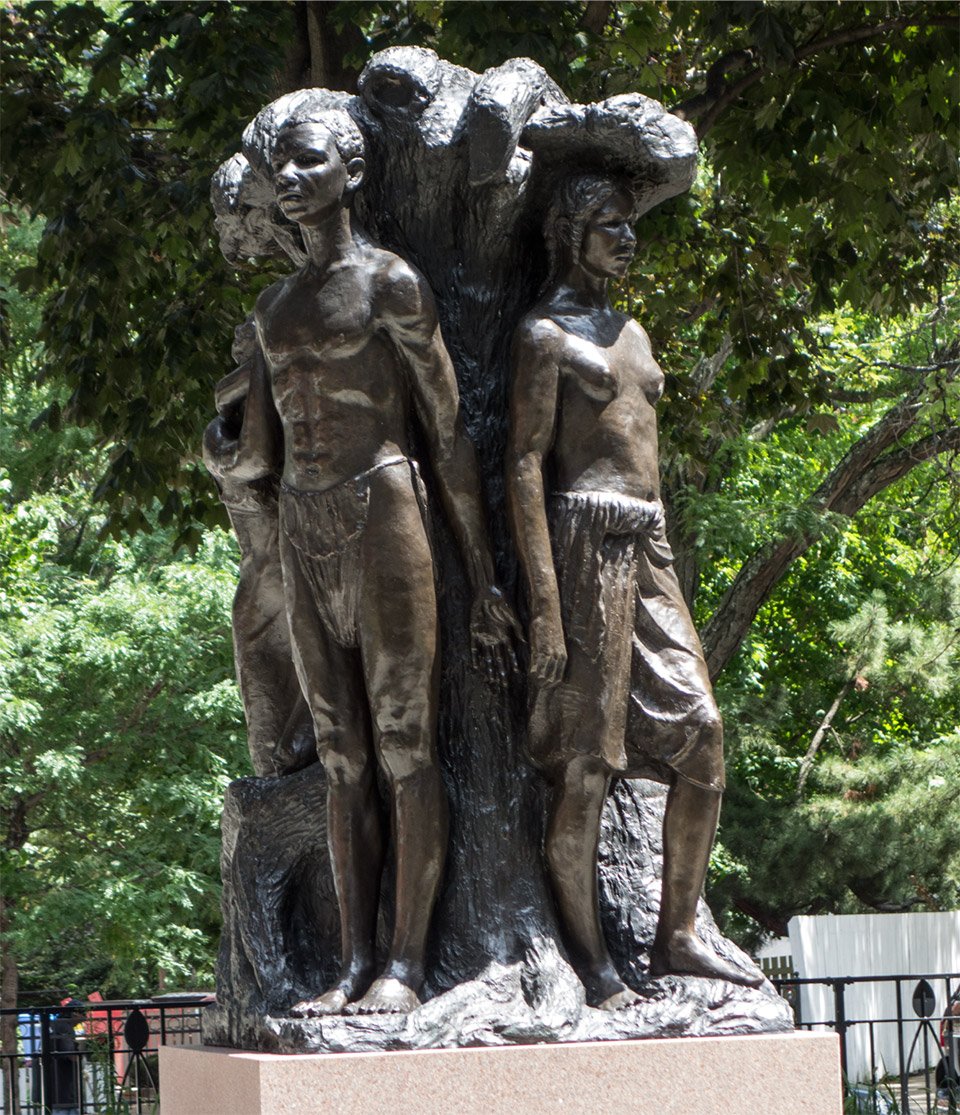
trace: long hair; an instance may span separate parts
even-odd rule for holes
[[[557,279],[565,246],[570,249],[574,260],[578,260],[587,224],[613,194],[622,191],[634,198],[634,191],[628,180],[615,175],[592,172],[581,172],[569,175],[560,181],[553,195],[544,224],[544,235],[548,259],[548,272],[545,287]]]

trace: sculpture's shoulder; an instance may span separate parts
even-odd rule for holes
[[[280,279],[268,286],[258,295],[255,305],[254,315],[256,319],[260,319],[282,300],[284,295],[288,293],[299,271]]]
[[[618,319],[621,320],[625,333],[638,340],[649,350],[651,346],[649,335],[643,326],[634,318],[625,314],[618,313]]]
[[[371,260],[374,271],[374,287],[378,316],[388,324],[409,325],[416,324],[431,330],[435,327],[437,319],[436,304],[433,293],[424,276],[411,264],[397,255],[382,248],[374,248]]]
[[[532,355],[547,359],[558,356],[564,345],[565,335],[563,330],[550,314],[548,303],[539,303],[528,312],[520,321],[514,333],[513,340],[514,352],[519,357],[528,358]]]

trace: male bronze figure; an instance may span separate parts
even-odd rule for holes
[[[432,295],[420,273],[370,239],[353,219],[350,202],[364,175],[364,140],[349,113],[301,100],[281,127],[269,155],[279,209],[300,228],[307,259],[301,268],[261,293],[254,310],[257,335],[282,433],[282,457],[263,466],[281,470],[279,503],[280,557],[294,664],[312,718],[319,756],[327,777],[328,840],[341,924],[342,966],[335,985],[292,1009],[299,1016],[410,1010],[419,1004],[426,939],[447,843],[447,803],[437,759],[438,637],[433,560],[426,526],[424,486],[408,448],[408,423],[414,415],[425,437],[443,503],[458,542],[474,597],[470,625],[475,658],[492,675],[502,673],[514,618],[496,586],[473,448],[464,432],[454,371],[442,339]],[[396,861],[395,923],[386,963],[376,970],[374,946],[384,848],[377,769],[386,783]]]
[[[664,824],[664,866],[660,915],[650,960],[650,974],[684,973],[755,985],[762,981],[717,956],[695,935],[694,920],[715,833],[724,783],[721,723],[699,641],[672,567],[659,494],[656,411],[664,380],[644,329],[609,304],[608,281],[624,276],[637,244],[632,227],[636,205],[629,185],[606,176],[580,173],[562,180],[547,216],[545,231],[551,274],[540,300],[515,332],[507,492],[511,524],[529,593],[531,702],[529,738],[530,756],[551,781],[552,793],[546,836],[547,865],[570,952],[592,1003],[613,1011],[638,1001],[613,967],[599,918],[597,858],[601,814],[613,776],[651,777],[670,784]]]

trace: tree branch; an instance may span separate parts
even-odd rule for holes
[[[579,22],[583,29],[597,35],[601,35],[609,19],[612,7],[612,0],[588,0]]]
[[[334,15],[337,5],[336,0],[305,0],[306,26],[310,52],[310,82],[313,86],[344,90],[355,94],[359,72],[345,65],[345,59],[349,54],[362,48],[364,43],[363,33],[353,21],[347,21],[339,31],[334,21]]]
[[[125,733],[131,730],[138,725],[150,704],[162,691],[165,685],[165,680],[162,677],[142,692],[133,711],[128,719],[122,726],[121,731]]]
[[[883,388],[878,388],[871,390],[859,390],[838,388],[827,391],[829,399],[834,402],[847,403],[869,404],[877,401]]]
[[[862,661],[861,659],[833,702],[811,740],[810,744],[799,769],[795,799],[795,804],[802,801],[805,785],[820,745],[824,737],[829,730],[843,700],[856,681]]]
[[[890,448],[915,425],[924,399],[922,390],[918,389],[896,404],[861,438],[855,443],[805,503],[815,513],[833,512],[852,517],[875,495],[910,472],[915,466],[936,456],[960,451],[960,427],[950,425],[935,431],[908,446]],[[818,535],[814,531],[799,535],[787,536],[753,553],[744,563],[732,584],[702,631],[702,642],[711,678],[715,679],[739,648],[759,610],[794,561],[812,545]]]
[[[691,371],[690,375],[700,393],[705,394],[711,389],[717,377],[732,353],[733,349],[732,336],[726,332],[717,351],[710,357],[702,356]]]
[[[750,441],[763,441],[768,438],[775,428],[780,422],[792,417],[796,414],[797,407],[792,405],[781,408],[777,414],[755,424],[750,430],[747,436]]]
[[[823,50],[863,41],[883,35],[890,31],[902,30],[912,26],[931,26],[936,25],[960,28],[960,17],[950,17],[924,14],[920,20],[913,16],[905,16],[884,21],[879,24],[839,31],[812,42],[797,50],[796,55],[797,60],[801,60]]]
[[[710,66],[706,74],[706,92],[684,102],[671,110],[674,114],[685,120],[697,115],[709,108],[726,90],[725,78],[728,73],[741,67],[754,59],[754,51],[745,49],[736,49],[725,53]]]
[[[954,426],[942,431],[935,432],[908,446],[887,454],[875,462],[835,501],[832,510],[851,517],[858,511],[875,495],[907,474],[917,465],[942,454],[952,454],[960,452],[960,426]]]
[[[879,899],[867,893],[860,885],[850,882],[848,885],[852,893],[864,904],[881,913],[894,913],[907,912],[913,907],[925,902],[924,898],[918,895],[905,902],[895,902]]]
[[[788,918],[784,917],[780,912],[772,911],[758,903],[753,902],[746,898],[736,898],[733,903],[735,907],[778,937],[784,937],[788,935]]]
[[[16,799],[16,805],[3,809],[6,816],[6,830],[4,836],[4,849],[11,851],[18,851],[22,849],[32,831],[28,824],[28,816],[30,811],[43,800],[46,791],[40,791],[26,797]]]
[[[731,85],[726,84],[725,77],[727,71],[743,64],[743,55],[752,60],[753,51],[731,51],[721,56],[708,72],[706,93],[684,102],[671,111],[683,118],[698,117],[697,135],[701,141],[726,108],[735,101],[764,75],[773,71],[757,66]],[[838,31],[809,43],[795,51],[792,66],[820,52],[876,38],[911,27],[936,25],[960,28],[960,18],[924,15],[918,20],[916,13],[883,21],[879,23]],[[711,75],[719,78],[711,88]]]

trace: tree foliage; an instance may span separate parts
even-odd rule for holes
[[[33,986],[71,982],[127,994],[154,987],[158,966],[179,982],[210,978],[211,945],[219,925],[218,826],[223,785],[243,765],[241,716],[233,682],[224,614],[232,589],[233,561],[224,561],[224,542],[209,534],[202,561],[157,562],[144,542],[73,549],[74,493],[30,497],[1,517],[2,545],[12,559],[0,583],[3,634],[0,646],[0,717],[5,925],[6,942]]]
[[[54,433],[44,423],[31,430],[30,417],[57,400],[60,384],[35,385],[28,374],[34,354],[38,306],[12,292],[6,304],[11,373],[0,394],[0,536],[0,797],[0,886],[5,1000],[21,976],[33,987],[69,986],[123,995],[154,989],[160,967],[177,983],[210,979],[212,950],[219,924],[218,827],[222,787],[246,762],[240,706],[234,686],[227,615],[236,573],[234,546],[224,532],[208,532],[196,558],[172,558],[172,534],[162,528],[118,542],[96,540],[104,509],[92,497],[104,454],[93,446],[91,432],[66,424]],[[40,229],[27,222],[8,227],[2,254],[5,265],[31,258]],[[148,509],[147,526],[155,527],[155,514]]]
[[[210,533],[197,560],[169,561],[170,537],[100,545],[79,539],[80,525],[90,513],[89,496],[69,480],[55,493],[33,494],[0,512],[0,541],[8,560],[0,581],[0,775],[2,782],[4,941],[33,985],[80,983],[128,994],[154,986],[158,966],[179,982],[210,978],[211,947],[218,927],[218,821],[223,785],[245,766],[241,713],[233,681],[226,616],[236,565],[225,537]]]
[[[703,155],[697,186],[643,218],[636,264],[618,295],[645,324],[668,379],[661,419],[663,473],[684,590],[695,609],[727,722],[730,784],[713,891],[731,925],[779,929],[791,914],[822,909],[958,904],[958,835],[949,819],[956,806],[957,696],[958,415],[956,279],[960,262],[960,210],[956,204],[958,15],[952,2],[729,2],[341,2],[337,3],[27,3],[4,13],[5,75],[2,185],[7,202],[46,224],[35,261],[22,265],[7,301],[29,296],[44,305],[35,341],[21,336],[7,371],[40,415],[38,468],[94,433],[101,450],[84,458],[84,515],[94,516],[91,488],[119,556],[126,533],[156,528],[195,548],[223,513],[196,457],[215,382],[228,367],[231,332],[269,276],[252,266],[232,273],[218,255],[206,192],[210,173],[234,150],[243,125],[266,100],[300,84],[350,85],[371,52],[393,44],[423,45],[477,71],[524,53],[540,61],[572,99],[588,102],[635,89],[661,100],[696,125]],[[61,518],[48,506],[45,528],[23,535],[27,551]],[[74,569],[62,536],[49,569]],[[27,479],[8,496],[8,509],[29,503]],[[111,557],[128,579],[141,562]],[[110,589],[86,581],[89,602]],[[41,387],[23,390],[35,368]]]
[[[419,43],[478,70],[526,52],[542,63],[574,99],[590,100],[637,88],[675,107],[698,124],[705,166],[698,189],[646,218],[631,292],[670,374],[665,445],[667,460],[710,457],[713,438],[791,406],[806,412],[831,407],[834,380],[822,370],[809,318],[840,303],[884,317],[936,303],[960,245],[956,216],[945,205],[956,182],[957,14],[951,3],[825,5],[794,0],[781,3],[562,3],[339,3],[325,13],[326,27],[350,25],[360,46],[348,60],[357,68],[371,51],[392,43]],[[296,4],[133,3],[117,5],[31,3],[5,14],[4,190],[10,199],[49,219],[37,265],[18,280],[50,293],[42,330],[47,374],[68,385],[70,417],[96,426],[115,447],[100,487],[115,527],[139,528],[142,505],[157,497],[166,520],[188,528],[221,516],[196,463],[195,434],[209,410],[209,388],[227,362],[229,335],[258,284],[256,277],[231,277],[214,247],[206,184],[252,114],[290,78],[290,58],[305,48]],[[712,384],[695,374],[698,358],[717,352],[729,334],[732,357]]]
[[[181,526],[183,541],[197,542],[196,524],[224,521],[198,457],[196,434],[209,407],[210,387],[229,360],[229,337],[243,313],[241,290],[211,242],[212,222],[208,200],[210,172],[235,149],[239,128],[272,93],[271,80],[282,53],[273,38],[285,34],[286,5],[139,4],[113,10],[88,4],[39,4],[4,13],[8,96],[4,106],[4,190],[9,198],[47,221],[35,266],[20,270],[17,283],[47,298],[39,336],[45,354],[41,378],[67,387],[66,398],[52,400],[43,417],[54,430],[64,420],[97,427],[112,448],[95,493],[108,504],[114,536],[143,527],[143,508],[159,500],[159,522]]]
[[[837,413],[835,431],[811,434],[804,419],[783,420],[772,432],[762,425],[728,444],[712,466],[725,480],[688,506],[701,515],[700,614],[714,616],[751,554],[765,553],[769,540],[790,540],[801,551],[780,585],[761,606],[740,651],[719,678],[718,693],[727,724],[729,790],[713,899],[735,924],[781,933],[792,914],[863,909],[954,908],[960,903],[960,831],[955,824],[960,711],[960,597],[957,489],[941,461],[918,462],[900,482],[879,492],[852,521],[845,514],[825,514],[797,502],[797,493],[817,490],[835,471],[888,407],[879,399],[869,408]],[[834,312],[818,324],[831,361],[870,360],[877,387],[900,376],[906,361],[920,361],[930,333],[920,314],[880,330],[871,320]]]

